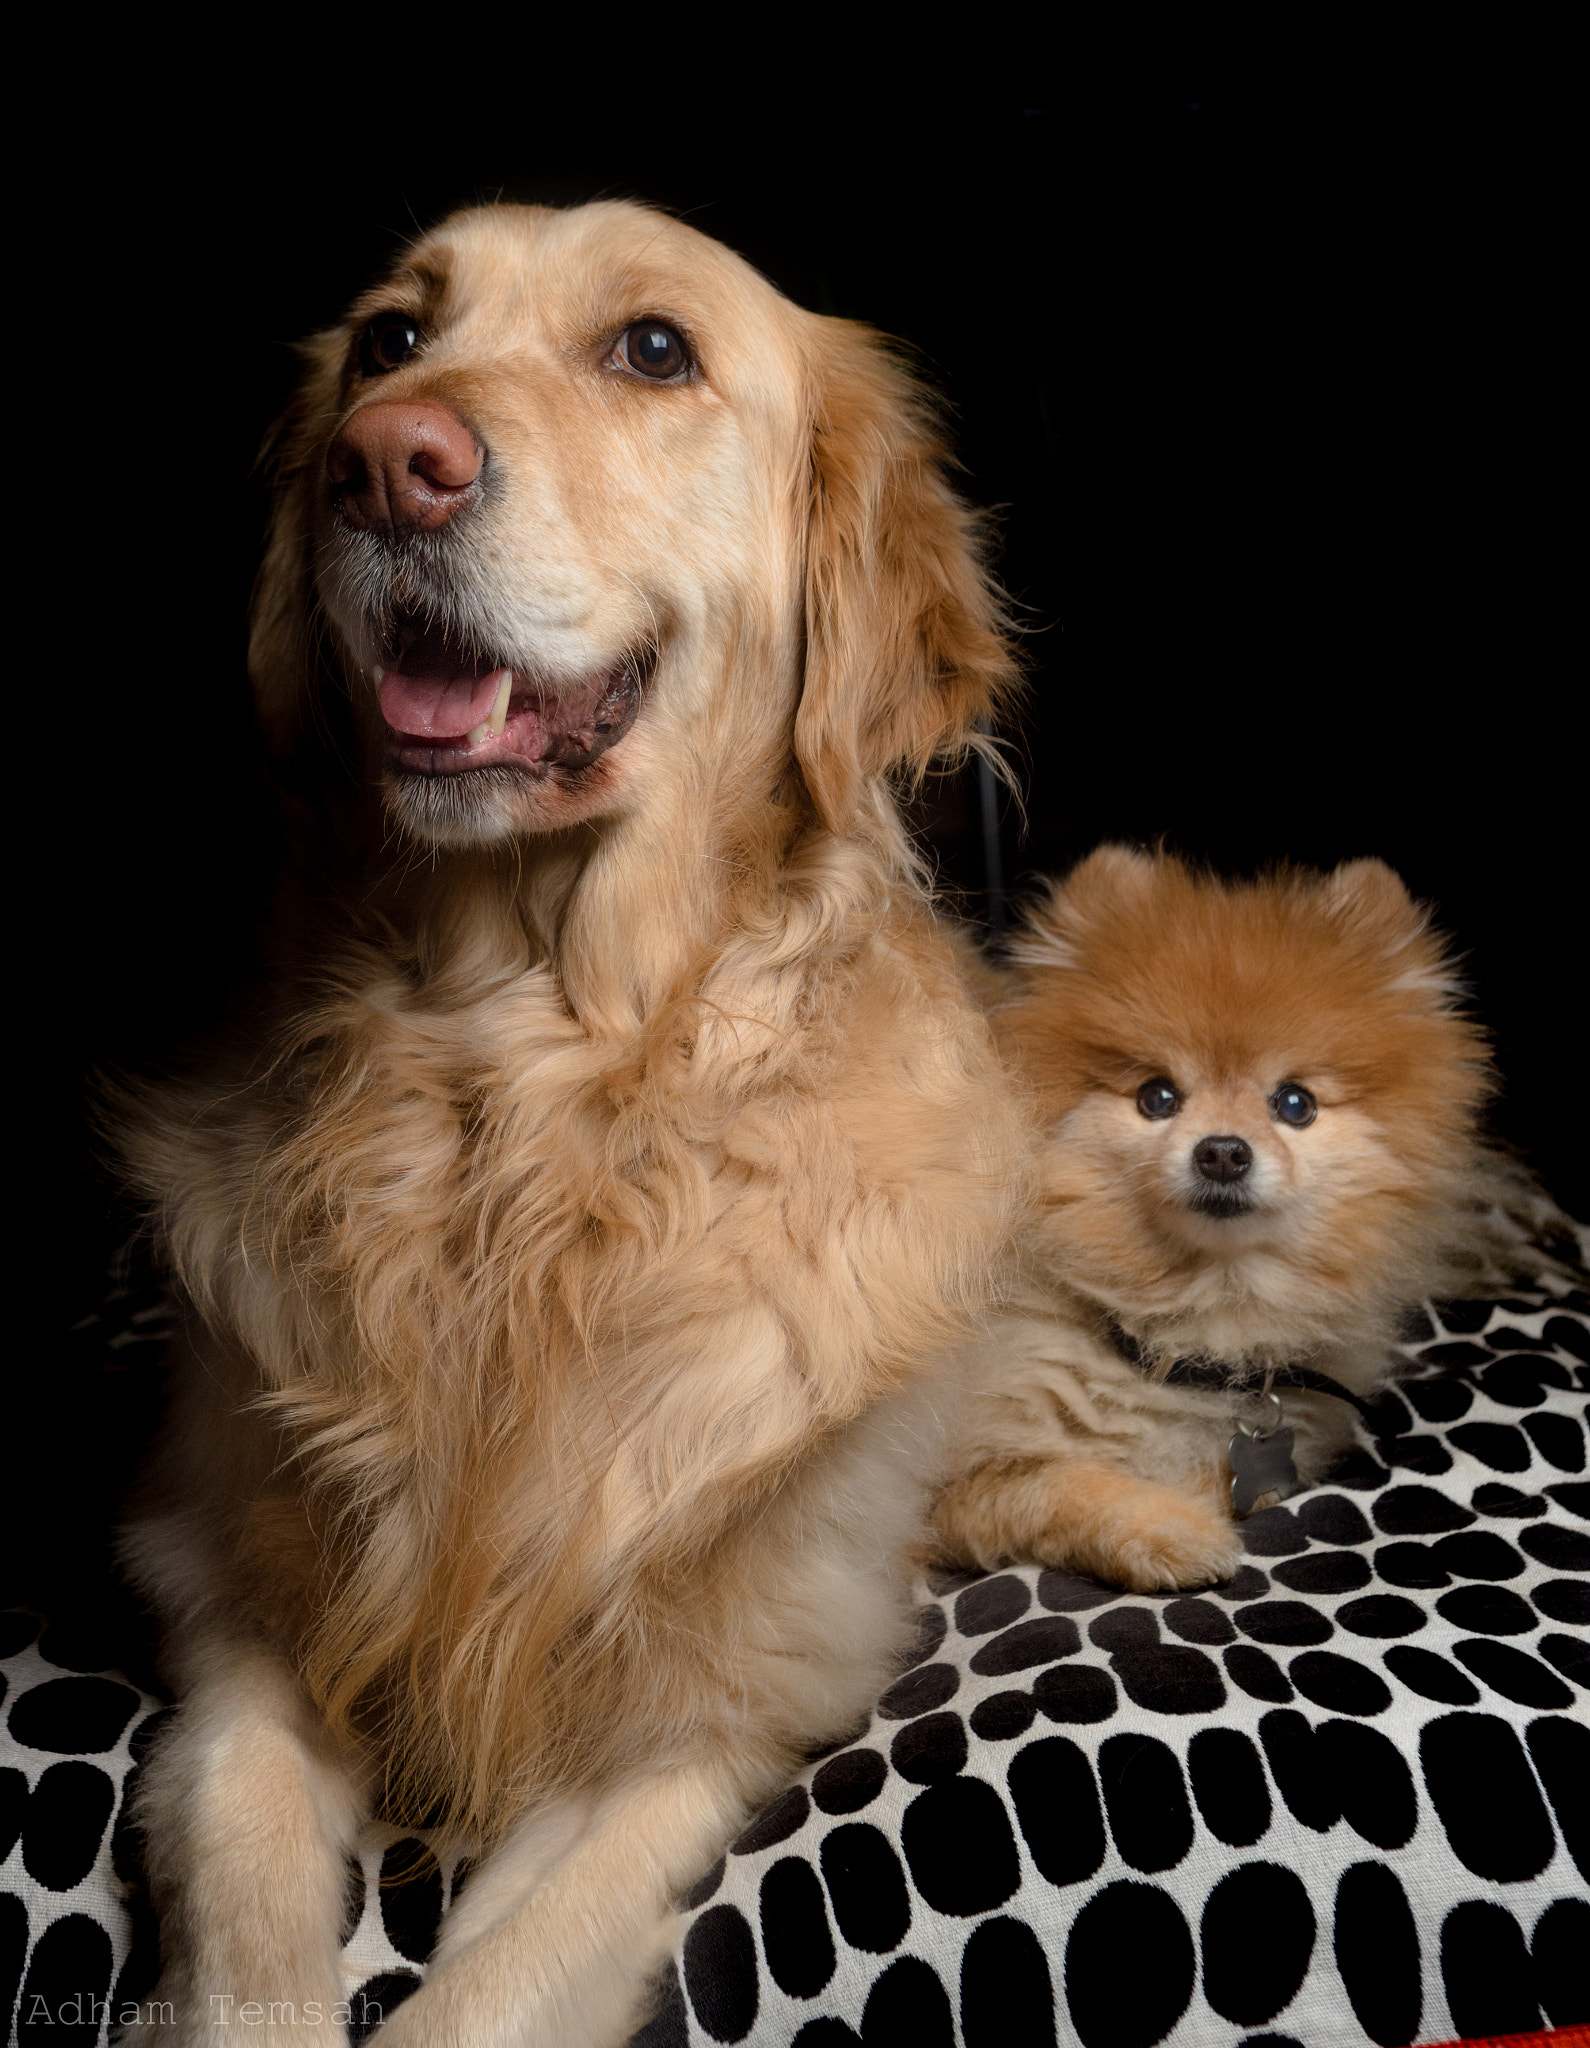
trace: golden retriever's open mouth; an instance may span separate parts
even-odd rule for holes
[[[481,768],[516,767],[540,776],[555,768],[584,769],[623,739],[634,722],[656,658],[650,646],[628,652],[610,667],[584,678],[556,680],[470,650],[435,622],[412,615],[400,618],[389,634],[377,678],[380,710],[387,727],[385,755],[389,769],[432,776],[459,774]]]

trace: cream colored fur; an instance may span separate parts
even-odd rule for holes
[[[275,968],[245,1026],[190,1077],[122,1108],[121,1143],[191,1306],[171,1428],[126,1541],[129,1563],[163,1613],[180,1709],[143,1796],[175,2025],[148,2038],[211,2041],[217,1996],[268,2009],[250,2039],[304,2039],[302,2012],[335,1997],[339,1859],[364,1814],[432,1819],[483,1855],[423,1989],[386,2022],[392,2046],[598,2048],[627,2038],[670,1937],[670,1905],[810,1746],[843,1729],[883,1685],[904,1632],[904,1565],[940,1440],[934,1375],[996,1290],[1024,1188],[1026,1138],[988,1035],[928,905],[887,778],[966,744],[1011,677],[971,518],[945,486],[936,431],[910,381],[863,330],[803,314],[704,236],[616,203],[561,213],[502,206],[460,216],[421,242],[337,332],[318,338],[277,447],[278,508],[255,615],[254,686],[299,825],[299,857],[275,929]],[[436,793],[384,776],[373,682],[385,604],[425,604],[555,690],[644,642],[655,662],[637,724],[593,769]],[[342,419],[379,395],[446,404],[487,449],[482,499],[441,533],[392,547],[339,528],[325,489],[325,450]],[[651,390],[614,369],[612,337],[644,314],[689,332],[700,374]],[[426,347],[379,384],[360,379],[356,337],[371,312],[396,304],[421,323]]]
[[[1006,985],[991,991],[995,1026],[1044,1134],[1041,1195],[1025,1236],[1025,1280],[960,1365],[967,1405],[933,1521],[942,1555],[988,1567],[1013,1556],[1072,1566],[1139,1590],[1210,1582],[1230,1574],[1242,1552],[1231,1514],[1227,1448],[1239,1423],[1270,1424],[1274,1413],[1252,1395],[1268,1368],[1300,1363],[1367,1397],[1396,1370],[1398,1320],[1417,1301],[1546,1264],[1507,1213],[1546,1209],[1524,1175],[1481,1143],[1475,1121],[1489,1085],[1486,1049],[1426,916],[1384,864],[1361,860],[1326,876],[1297,870],[1230,885],[1169,858],[1104,847],[1036,904]],[[1300,1483],[1319,1481],[1353,1441],[1353,1408],[1323,1392],[1283,1390]],[[1244,1214],[1202,1210],[1193,1148],[1219,1133],[1251,1147]],[[1179,1358],[1216,1361],[1230,1374],[1229,1392],[1166,1383],[1163,1374]],[[1281,1121],[1273,1101],[1285,1082],[1311,1090],[1318,1113],[1302,1128]],[[1144,1117],[1136,1093],[1155,1079],[1172,1082],[1181,1104],[1171,1117]],[[1112,1320],[1137,1344],[1143,1364],[1129,1363],[1109,1335]]]

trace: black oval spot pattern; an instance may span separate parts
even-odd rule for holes
[[[1540,1563],[1553,1571],[1590,1572],[1590,1535],[1557,1524],[1543,1523],[1522,1532],[1519,1538],[1520,1546]]]
[[[1046,1717],[1060,1723],[1096,1723],[1110,1718],[1117,1710],[1118,1698],[1115,1683],[1108,1672],[1089,1666],[1072,1667],[1058,1666],[1043,1671],[1033,1684],[1033,1698]]]
[[[113,1950],[108,1932],[86,1914],[74,1912],[52,1922],[36,1940],[17,2004],[18,2037],[82,2044],[97,2043],[102,2031],[95,2011],[102,2013],[111,1988]]]
[[[30,1934],[27,1909],[21,1898],[14,1890],[0,1891],[0,2028],[7,2040],[13,2038],[11,2024],[13,2008],[28,1947]]]
[[[823,1839],[818,1858],[836,1924],[850,1947],[873,1953],[885,1953],[897,1946],[910,1926],[911,1910],[904,1873],[892,1843],[879,1829],[868,1823],[850,1822],[834,1829]]]
[[[812,1800],[821,1811],[831,1814],[843,1814],[857,1811],[870,1804],[882,1789],[888,1777],[888,1764],[879,1753],[870,1749],[854,1749],[843,1752],[822,1765],[814,1777],[811,1790]]]
[[[963,1636],[970,1637],[989,1633],[1007,1626],[1021,1617],[1031,1604],[1031,1594],[1023,1581],[1011,1574],[1001,1574],[978,1582],[961,1593],[956,1600],[954,1610],[955,1625]]]
[[[948,1632],[948,1621],[941,1607],[935,1604],[920,1607],[915,1611],[913,1640],[911,1646],[902,1658],[898,1668],[903,1672],[926,1661],[935,1655],[945,1640]]]
[[[1372,1574],[1368,1560],[1348,1551],[1316,1553],[1281,1563],[1274,1568],[1274,1577],[1291,1591],[1314,1596],[1340,1594],[1359,1590],[1370,1582]]]
[[[1385,1652],[1383,1661],[1396,1677],[1421,1697],[1444,1704],[1462,1706],[1476,1703],[1482,1695],[1473,1683],[1444,1658],[1430,1651],[1412,1646],[1400,1646]]]
[[[1513,1635],[1531,1632],[1537,1625],[1536,1616],[1528,1603],[1511,1589],[1485,1584],[1457,1588],[1440,1596],[1436,1603],[1438,1612],[1456,1628],[1495,1635]]]
[[[19,1694],[9,1713],[7,1728],[17,1741],[35,1749],[57,1753],[98,1754],[113,1749],[140,1704],[139,1695],[129,1687],[106,1678],[80,1676],[47,1681]]]
[[[0,1612],[0,1659],[8,1659],[32,1643],[39,1633],[41,1623],[37,1616],[28,1611],[10,1609]]]
[[[1374,1716],[1390,1705],[1393,1696],[1380,1676],[1362,1664],[1329,1651],[1311,1651],[1293,1659],[1287,1668],[1295,1687],[1307,1698],[1330,1711],[1358,1716]]]
[[[1349,1631],[1360,1636],[1382,1639],[1408,1636],[1426,1626],[1427,1615],[1416,1604],[1398,1596],[1381,1594],[1347,1602],[1336,1610],[1336,1620]]]
[[[1120,1652],[1112,1657],[1112,1665],[1132,1702],[1150,1712],[1172,1714],[1215,1712],[1225,1701],[1225,1689],[1217,1665],[1201,1651],[1188,1646],[1158,1644],[1151,1647]]]
[[[960,1979],[961,2024],[965,2048],[1055,2048],[1056,2039],[1053,1991],[1044,1950],[1030,1926],[1003,1914],[982,1923],[970,1936],[963,1954]]]
[[[1244,1847],[1260,1841],[1270,1825],[1272,1808],[1262,1763],[1250,1739],[1237,1729],[1201,1729],[1189,1745],[1188,1764],[1194,1797],[1206,1825],[1218,1838],[1234,1846]]]
[[[710,1906],[691,1923],[683,1944],[684,1977],[690,2003],[702,2028],[716,2041],[737,2042],[749,2035],[759,2008],[756,1949],[752,1931],[744,1916],[730,1903]]]
[[[1126,1879],[1107,1885],[1078,1912],[1065,1945],[1064,1986],[1067,2005],[1082,2048],[1150,2048],[1172,2029],[1190,2004],[1196,1976],[1193,1938],[1178,1904],[1157,1886]],[[1144,1969],[1144,1958],[1152,1958],[1152,1968]]]
[[[1020,1885],[1020,1861],[1005,1804],[993,1788],[979,1779],[961,1777],[930,1787],[910,1803],[902,1817],[902,1843],[915,1888],[939,1912],[965,1917],[1004,1904]]]
[[[1574,1693],[1556,1674],[1534,1658],[1510,1644],[1487,1638],[1455,1643],[1452,1653],[1462,1664],[1492,1690],[1517,1703],[1539,1709],[1560,1709],[1573,1705]]]
[[[1372,1530],[1357,1506],[1340,1495],[1324,1494],[1309,1499],[1295,1512],[1298,1524],[1308,1536],[1316,1540],[1341,1545],[1357,1545],[1371,1540]],[[1426,1416],[1427,1421],[1441,1418]]]
[[[41,1775],[28,1802],[22,1833],[24,1867],[35,1881],[53,1890],[68,1891],[83,1881],[95,1863],[116,1799],[117,1786],[104,1770],[83,1761],[54,1763]]]
[[[1432,1556],[1444,1571],[1458,1577],[1478,1580],[1499,1581],[1517,1577],[1525,1568],[1524,1559],[1516,1548],[1493,1531],[1471,1530],[1443,1538],[1432,1547]]]
[[[1241,1866],[1221,1879],[1210,1892],[1202,1917],[1203,1989],[1209,2004],[1224,2017],[1247,2026],[1274,2018],[1295,1997],[1307,1973],[1317,1928],[1305,1887],[1295,1873],[1273,1863],[1259,1862]]]
[[[1573,1626],[1590,1627],[1590,1584],[1575,1580],[1546,1581],[1533,1589],[1529,1596],[1536,1609],[1551,1619]]]
[[[1511,1519],[1528,1519],[1547,1513],[1546,1499],[1540,1495],[1524,1495],[1514,1488],[1499,1483],[1489,1482],[1476,1488],[1471,1500],[1475,1509],[1492,1517]]]
[[[815,1869],[804,1859],[792,1856],[779,1859],[764,1873],[759,1890],[759,1912],[763,1949],[770,1973],[782,1989],[794,1997],[811,1998],[824,1988],[834,1973],[836,1957],[822,1891]]]
[[[1521,1928],[1503,1905],[1488,1901],[1469,1901],[1455,1907],[1442,1922],[1440,1945],[1441,1968],[1453,2025],[1462,2036],[1475,2038],[1533,2031],[1541,2026],[1541,2014],[1533,1993],[1533,1970]]]
[[[1333,1778],[1343,1819],[1365,1840],[1382,1849],[1399,1849],[1412,1839],[1418,1824],[1418,1801],[1409,1766],[1395,1744],[1378,1731],[1359,1722],[1326,1721],[1315,1733],[1316,1752]]]
[[[1244,1563],[1228,1581],[1218,1583],[1209,1589],[1216,1597],[1233,1604],[1255,1601],[1268,1592],[1270,1584],[1268,1576],[1256,1567]]]
[[[868,1996],[862,2015],[861,2039],[870,2048],[954,2048],[954,2023],[949,1998],[936,1972],[929,1965],[915,1958],[908,1957],[898,1960],[881,1973]]]
[[[22,1771],[8,1767],[0,1770],[0,1864],[8,1858],[20,1834],[29,1796],[27,1777]]]
[[[689,2048],[689,2022],[683,1989],[676,1964],[670,1959],[651,1987],[650,2015],[631,2037],[628,2048]]]
[[[1585,1958],[1590,1955],[1590,1901],[1563,1897],[1548,1907],[1538,1920],[1531,1943],[1535,1987],[1548,2022],[1559,2027],[1590,2020],[1590,1973],[1585,1966]]]
[[[444,1900],[442,1875],[436,1859],[428,1847],[417,1839],[407,1838],[389,1845],[382,1859],[379,1893],[383,1925],[395,1951],[418,1964],[428,1961],[436,1942]]]
[[[1336,1963],[1354,2012],[1365,2033],[1382,2048],[1398,2048],[1418,2038],[1422,2007],[1422,1959],[1416,1925],[1405,1892],[1393,1871],[1379,1862],[1361,1862],[1348,1867],[1338,1883],[1334,1908],[1333,1943]]]
[[[1002,1742],[1012,1740],[1026,1733],[1032,1724],[1037,1712],[1037,1703],[1032,1695],[1017,1691],[1007,1691],[989,1696],[979,1703],[970,1716],[970,1724],[973,1734],[980,1740]]]
[[[1548,1660],[1574,1684],[1590,1689],[1590,1644],[1581,1637],[1568,1637],[1556,1634],[1543,1634],[1535,1645],[1540,1654]]]
[[[890,1755],[893,1766],[901,1776],[914,1783],[927,1784],[956,1775],[966,1764],[968,1749],[965,1726],[958,1715],[952,1712],[939,1712],[911,1722],[893,1741]]]
[[[1473,1391],[1462,1379],[1452,1376],[1405,1383],[1402,1391],[1424,1421],[1435,1425],[1458,1421],[1472,1407]]]
[[[1566,1848],[1586,1881],[1590,1883],[1590,1726],[1554,1717],[1532,1721],[1527,1732],[1529,1752],[1555,1812]]]
[[[1152,1874],[1174,1867],[1192,1846],[1193,1822],[1180,1766],[1173,1752],[1156,1738],[1133,1734],[1109,1737],[1101,1746],[1097,1765],[1113,1838],[1121,1857],[1138,1870]]]
[[[877,1713],[885,1719],[905,1719],[934,1710],[944,1705],[958,1690],[961,1676],[955,1666],[947,1663],[932,1663],[912,1671],[889,1687],[878,1702]]]
[[[1097,1647],[1111,1653],[1148,1647],[1159,1642],[1159,1627],[1154,1613],[1146,1608],[1122,1607],[1110,1611],[1094,1620],[1088,1627],[1089,1640]]]
[[[1076,1624],[1064,1616],[1050,1615],[1017,1624],[994,1637],[975,1652],[970,1661],[971,1670],[980,1676],[1003,1675],[1054,1662],[1077,1653],[1082,1645]]]
[[[1087,1611],[1119,1599],[1119,1589],[1106,1586],[1096,1580],[1068,1571],[1046,1569],[1039,1574],[1036,1590],[1039,1603],[1051,1611],[1067,1613]]]
[[[1013,1759],[1006,1778],[1021,1831],[1036,1867],[1046,1880],[1058,1886],[1080,1882],[1098,1871],[1106,1851],[1105,1825],[1098,1791],[1088,1759],[1078,1745],[1063,1737],[1048,1737],[1025,1746]]]
[[[1373,1505],[1374,1521],[1383,1534],[1395,1536],[1441,1533],[1469,1526],[1475,1517],[1444,1495],[1432,1489],[1400,1484],[1383,1492]]]
[[[1484,1422],[1465,1422],[1450,1430],[1450,1441],[1459,1449],[1495,1472],[1520,1473],[1528,1470],[1533,1461],[1531,1446],[1521,1430],[1512,1425]]]
[[[1302,1824],[1318,1832],[1327,1832],[1341,1817],[1333,1776],[1318,1756],[1314,1731],[1303,1714],[1292,1710],[1275,1710],[1261,1717],[1260,1735],[1272,1778],[1291,1812]]]
[[[1420,1760],[1426,1788],[1455,1854],[1476,1876],[1510,1882],[1538,1875],[1550,1861],[1556,1846],[1549,1819],[1519,1739],[1508,1722],[1484,1714],[1452,1713],[1428,1722],[1420,1737]]]
[[[1217,1647],[1234,1642],[1237,1632],[1227,1614],[1210,1600],[1193,1597],[1184,1597],[1172,1601],[1164,1611],[1165,1624],[1182,1640],[1199,1645]]]
[[[361,1983],[350,1999],[349,2042],[356,2044],[368,2042],[374,2037],[385,2019],[405,2000],[418,1990],[422,1981],[418,1974],[405,1971],[393,1971],[380,1974]]]
[[[727,1870],[727,1856],[719,1858],[709,1870],[691,1887],[682,1896],[680,1903],[684,1909],[694,1909],[705,1903],[714,1896],[721,1886]],[[467,1875],[467,1870],[456,1866],[453,1875],[453,1896],[456,1900],[461,1888],[461,1875]]]
[[[1415,1589],[1435,1589],[1451,1584],[1451,1575],[1437,1560],[1433,1546],[1412,1542],[1399,1542],[1382,1546],[1374,1554],[1374,1570],[1381,1579],[1395,1585]]]
[[[1282,1556],[1306,1550],[1308,1539],[1295,1514],[1285,1507],[1275,1506],[1250,1515],[1239,1527],[1244,1547],[1252,1556]]]
[[[1226,1650],[1224,1660],[1227,1671],[1235,1683],[1249,1696],[1268,1702],[1284,1704],[1294,1699],[1294,1689],[1279,1665],[1265,1652],[1247,1645],[1237,1645]]]
[[[1255,1641],[1275,1645],[1304,1645],[1325,1642],[1334,1632],[1330,1618],[1317,1608],[1295,1601],[1269,1600],[1237,1609],[1234,1618],[1238,1627]]]
[[[796,1785],[788,1790],[758,1814],[731,1846],[735,1855],[754,1854],[785,1840],[804,1824],[809,1812],[808,1794],[803,1787]]]

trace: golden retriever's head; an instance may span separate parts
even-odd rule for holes
[[[310,366],[278,441],[278,509],[257,600],[251,666],[266,736],[284,754],[316,742],[319,691],[347,691],[361,765],[406,828],[438,843],[485,843],[633,810],[665,783],[686,812],[729,779],[769,791],[795,756],[817,814],[843,830],[873,779],[963,745],[1012,677],[991,591],[978,563],[976,520],[945,484],[942,445],[917,390],[865,329],[801,312],[730,252],[680,223],[628,203],[563,211],[502,205],[461,213],[413,246],[389,278],[308,349]]]

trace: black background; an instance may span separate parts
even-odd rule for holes
[[[474,199],[646,198],[734,246],[802,304],[865,319],[909,342],[952,405],[968,494],[998,511],[1001,575],[1022,609],[1032,692],[1014,739],[1025,804],[1002,819],[1006,879],[1059,870],[1104,837],[1157,838],[1230,869],[1381,854],[1454,933],[1506,1079],[1495,1117],[1567,1204],[1586,1214],[1580,1007],[1582,739],[1570,730],[1564,415],[1568,388],[1566,164],[1547,51],[1524,78],[1477,60],[1464,80],[1319,89],[1291,62],[1267,76],[1180,57],[1147,82],[1033,55],[983,92],[887,87],[801,99],[613,102],[548,76],[492,119],[493,83],[427,51],[398,79],[289,80],[279,56],[198,95],[147,57],[128,84],[102,77],[38,177],[18,402],[30,424],[29,528],[45,542],[11,603],[39,629],[18,792],[36,815],[18,862],[14,1016],[29,1046],[14,1068],[26,1222],[20,1277],[30,1330],[18,1380],[36,1490],[32,1531],[64,1556],[79,1503],[126,1467],[130,1435],[94,1427],[92,1387],[62,1361],[56,1334],[92,1294],[114,1224],[78,1111],[84,1070],[159,1062],[219,1009],[243,959],[271,853],[270,802],[254,755],[244,680],[245,609],[266,511],[252,459],[293,378],[292,340],[335,317],[415,229]],[[984,915],[976,784],[968,774],[931,793],[925,816],[944,884]]]

